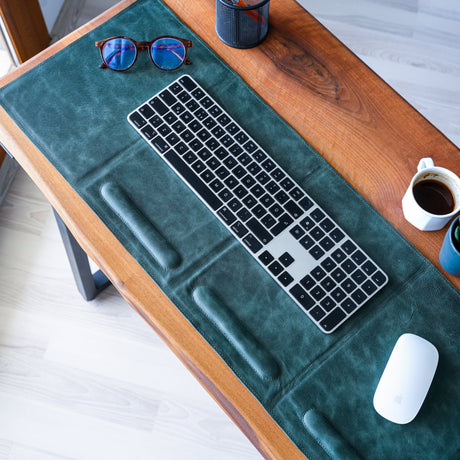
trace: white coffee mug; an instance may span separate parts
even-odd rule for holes
[[[434,166],[432,158],[424,158],[420,160],[417,170],[418,171],[413,178],[402,200],[402,207],[405,219],[418,229],[426,231],[432,231],[442,229],[450,220],[455,215],[460,211],[460,178],[451,171],[445,168]],[[414,186],[425,181],[438,181],[445,185],[450,191],[454,201],[452,211],[444,214],[436,214],[428,211],[420,206],[416,200],[414,194]]]

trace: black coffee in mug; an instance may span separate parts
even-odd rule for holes
[[[416,201],[424,210],[432,214],[441,215],[445,215],[451,213],[455,207],[455,200],[452,192],[445,184],[439,181],[431,179],[423,180],[415,184],[413,188],[413,194]]]

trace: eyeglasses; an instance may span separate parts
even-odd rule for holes
[[[192,47],[192,41],[170,36],[163,36],[156,38],[150,42],[142,41],[137,42],[129,38],[121,36],[116,36],[101,41],[97,41],[95,45],[100,49],[103,62],[99,68],[108,68],[115,71],[125,71],[131,68],[134,64],[137,58],[138,50],[148,49],[153,63],[158,69],[169,71],[175,70],[183,64],[191,64],[187,57],[187,52],[188,48]]]

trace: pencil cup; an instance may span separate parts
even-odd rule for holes
[[[268,32],[269,6],[269,0],[216,0],[216,32],[221,41],[230,46],[236,48],[250,48],[256,46],[264,40]]]

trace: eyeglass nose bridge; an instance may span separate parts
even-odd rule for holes
[[[151,42],[143,41],[138,41],[140,42],[135,42],[138,49],[145,50],[150,48]]]

